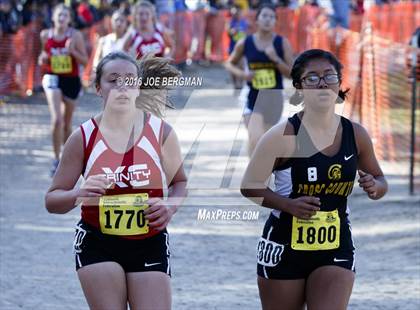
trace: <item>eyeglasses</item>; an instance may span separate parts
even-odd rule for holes
[[[319,85],[321,80],[325,80],[323,81],[328,85],[334,85],[339,83],[339,76],[336,74],[328,74],[322,77],[321,77],[317,75],[310,75],[301,79],[306,86],[317,86]]]

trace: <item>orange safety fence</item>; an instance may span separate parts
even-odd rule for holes
[[[396,42],[407,44],[415,29],[420,26],[420,2],[416,1],[403,1],[395,3],[386,4],[379,6],[373,6],[365,13],[364,22],[368,22],[371,23],[374,34],[378,35]]]
[[[181,63],[190,60],[196,61],[203,60],[209,60],[219,62],[224,61],[228,55],[229,38],[226,30],[230,20],[228,12],[223,10],[213,14],[203,9],[198,11],[177,12],[173,15],[168,14],[161,17],[161,21],[165,26],[173,27],[174,49],[174,55],[175,63]],[[40,49],[39,36],[40,28],[37,24],[31,24],[24,27],[15,35],[2,35],[0,44],[0,93],[18,92],[22,94],[30,93],[33,88],[40,85],[40,69],[36,62]],[[407,43],[410,35],[414,32],[416,26],[420,25],[420,2],[401,2],[393,4],[378,6],[372,6],[362,17],[352,14],[350,24],[352,30],[360,30],[364,24],[370,23],[374,34],[387,37],[398,42]],[[329,31],[326,14],[318,7],[305,5],[295,10],[284,8],[276,9],[277,17],[275,31],[288,38],[295,53],[299,53],[306,49],[310,48],[317,39],[312,37],[312,30],[321,24],[325,27],[322,31]],[[82,78],[85,84],[88,84],[92,71],[92,66],[96,43],[98,37],[110,32],[110,19],[107,18],[88,29],[83,30],[90,57],[88,65],[84,69]],[[250,33],[255,30],[255,11],[247,11],[244,16],[248,20]],[[327,36],[320,35],[318,40],[328,40]]]
[[[391,165],[408,164],[411,143],[410,138],[411,125],[410,120],[412,100],[412,79],[416,78],[420,82],[420,49],[415,49],[407,45],[389,40],[375,34],[372,28],[368,23],[361,33],[343,29],[330,30],[324,22],[311,30],[311,48],[321,48],[332,52],[337,55],[343,65],[343,89],[350,88],[350,92],[345,105],[344,114],[361,123],[368,131],[372,138],[376,154],[379,159],[387,161]],[[415,53],[417,57],[416,72],[412,74],[412,60]],[[420,157],[418,151],[415,155],[415,166],[420,167]],[[416,135],[415,145],[420,145],[420,136]],[[416,122],[416,132],[420,132],[420,122]],[[416,102],[418,101],[420,87],[418,86]],[[399,165],[396,169],[401,169]]]
[[[15,92],[22,95],[31,94],[32,89],[36,86],[40,84],[40,69],[36,62],[41,49],[40,38],[41,26],[35,22],[22,27],[15,35],[5,34],[1,37],[0,44],[0,94]]]

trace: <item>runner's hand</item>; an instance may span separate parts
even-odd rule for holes
[[[172,217],[173,213],[170,207],[167,203],[167,201],[157,198],[151,198],[146,202],[149,206],[144,213],[146,218],[149,222],[149,226],[156,230],[160,231],[165,229]]]
[[[374,199],[376,198],[377,194],[377,183],[375,179],[372,175],[365,172],[359,169],[358,171],[359,175],[359,186],[367,193],[369,198]]]
[[[48,63],[48,58],[49,58],[47,53],[46,51],[42,51],[40,55],[39,54],[38,63],[39,65],[43,65]]]
[[[106,189],[110,187],[112,184],[105,176],[101,175],[92,175],[94,176],[89,176],[82,186],[80,188],[78,192],[78,197],[99,197],[104,195],[106,191]]]
[[[289,210],[285,211],[298,218],[306,220],[311,218],[312,216],[316,214],[316,212],[320,210],[320,200],[318,197],[308,196],[302,196],[295,199],[291,199],[289,204],[288,202],[288,209]]]
[[[254,71],[250,71],[245,73],[244,73],[242,78],[247,81],[252,81],[253,77],[254,79],[255,73]]]
[[[271,60],[276,63],[279,61],[279,57],[273,45],[274,44],[270,44],[264,51],[264,52],[267,56]]]

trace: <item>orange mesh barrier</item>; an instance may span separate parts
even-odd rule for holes
[[[186,62],[189,58],[196,61],[207,59],[220,62],[227,58],[228,43],[229,39],[226,31],[229,18],[227,11],[220,11],[216,14],[210,14],[204,10],[192,12],[178,12],[173,15],[165,15],[161,17],[161,22],[167,26],[173,25],[175,46],[174,58],[176,63]],[[0,93],[18,92],[23,94],[40,85],[40,70],[36,62],[39,52],[39,26],[32,24],[23,28],[15,35],[4,35],[0,42]],[[277,15],[276,32],[288,38],[295,53],[297,53],[314,46],[325,48],[337,53],[336,37],[332,38],[321,34],[328,30],[327,18],[318,7],[305,5],[294,11],[284,7],[276,10]],[[407,43],[416,26],[420,25],[420,2],[401,2],[392,4],[379,6],[372,6],[363,17],[352,14],[351,19],[351,30],[360,30],[362,24],[371,23],[374,35],[379,35],[403,43]],[[97,37],[110,32],[110,18],[107,18],[88,29],[83,31],[91,57],[83,73],[83,78],[85,85],[91,75],[93,58]],[[248,11],[245,15],[249,23],[249,33],[255,30],[255,11]],[[312,37],[312,31],[320,31],[319,36]],[[206,51],[206,41],[209,45]],[[323,28],[319,29],[320,24]]]
[[[372,27],[368,27],[360,33],[342,29],[328,29],[328,25],[326,21],[311,30],[310,35],[311,39],[309,48],[319,48],[331,51],[338,57],[343,65],[343,89],[350,88],[350,92],[346,102],[344,114],[361,123],[368,131],[372,138],[378,159],[387,161],[388,165],[402,172],[406,170],[410,151],[410,142],[411,85],[412,78],[420,79],[420,62],[418,58],[415,77],[411,72],[412,68],[411,64],[413,52],[420,56],[420,49],[414,49],[405,44],[397,43],[374,34]],[[420,163],[419,154],[415,158],[415,164],[417,168]],[[417,134],[416,145],[420,145],[420,138]],[[418,121],[416,132],[420,131],[420,126]]]
[[[420,26],[420,2],[409,1],[405,1],[379,6],[372,6],[365,14],[365,22],[370,22],[375,35],[377,35],[398,42],[407,44],[409,41],[416,27]]]
[[[33,23],[23,27],[14,35],[2,35],[0,42],[0,94],[10,93],[13,92],[20,95],[31,94],[33,87],[40,84],[40,78],[39,69],[37,65],[37,58],[40,52],[40,33],[41,29],[38,24]]]

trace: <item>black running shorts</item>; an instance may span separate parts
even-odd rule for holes
[[[169,237],[168,233],[166,229],[160,233],[149,238],[137,240],[133,239],[125,239],[118,236],[107,235],[102,233],[98,230],[82,221],[77,224],[73,246],[75,255],[76,266],[76,270],[88,265],[104,262],[116,262],[123,268],[125,272],[135,272],[158,271],[171,275],[170,264]]]
[[[340,248],[332,250],[312,251],[299,251],[292,249],[289,242],[284,242],[285,238],[280,234],[284,234],[280,226],[280,220],[272,214],[271,214],[265,225],[262,236],[259,241],[257,248],[257,274],[261,277],[268,279],[288,280],[293,279],[307,279],[310,274],[316,269],[323,266],[338,266],[355,272],[355,261],[353,249],[344,249]]]

